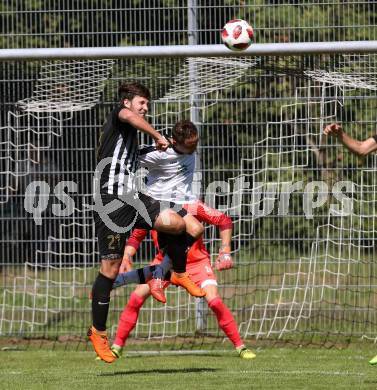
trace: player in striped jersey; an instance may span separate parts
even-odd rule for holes
[[[203,227],[195,218],[182,209],[176,212],[171,209],[175,204],[165,204],[139,191],[136,180],[139,157],[138,138],[138,130],[154,138],[157,153],[166,150],[169,144],[144,118],[148,110],[150,94],[146,87],[138,83],[123,84],[119,90],[120,102],[109,115],[103,127],[97,154],[96,182],[99,187],[94,190],[94,219],[101,262],[100,270],[92,288],[92,310],[93,324],[87,334],[97,354],[103,360],[109,363],[115,360],[109,346],[106,331],[106,327],[110,298],[110,292],[122,261],[123,254],[129,231],[132,227],[158,230],[160,244],[172,261],[174,272],[172,276],[177,284],[185,288],[194,296],[205,296],[204,291],[196,286],[190,279],[186,271],[187,250],[203,232]]]
[[[197,200],[196,196],[192,190],[192,186],[195,164],[195,151],[198,140],[198,135],[195,127],[190,121],[182,121],[177,123],[173,129],[172,138],[173,147],[162,153],[152,152],[141,157],[141,164],[148,169],[147,182],[148,193],[157,199],[183,204],[184,208],[197,217],[199,221],[214,225],[219,227],[222,244],[216,263],[216,269],[220,271],[234,267],[231,255],[232,222],[229,217]],[[255,357],[254,353],[246,348],[239,334],[236,323],[232,314],[219,295],[216,278],[210,262],[210,256],[205,247],[201,237],[191,248],[188,253],[187,264],[187,271],[196,284],[206,292],[206,299],[209,307],[215,314],[221,328],[234,345],[242,359],[251,359]],[[119,320],[116,338],[112,347],[114,354],[120,356],[127,337],[135,326],[138,318],[139,311],[145,300],[150,296],[154,286],[144,284],[137,287],[132,294]],[[144,229],[134,229],[127,243],[123,260],[125,271],[132,268],[132,257],[136,252],[140,244],[149,232]],[[156,232],[152,229],[152,237],[158,253],[152,262],[153,265],[160,264],[164,257],[160,250]],[[165,296],[161,293],[159,301],[166,302]],[[166,288],[170,282],[162,281],[162,287]],[[123,275],[119,275],[117,280],[121,280]]]

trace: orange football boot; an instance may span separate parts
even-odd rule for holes
[[[179,276],[174,272],[173,272],[170,279],[171,283],[184,288],[188,291],[190,295],[197,297],[203,297],[206,295],[205,291],[201,288],[200,288],[192,281],[187,273],[186,272],[183,276]]]
[[[87,335],[89,339],[92,343],[95,350],[99,358],[108,363],[112,363],[116,358],[112,352],[110,348],[107,336],[107,335],[108,334],[97,331],[93,325],[88,331]]]
[[[164,293],[164,283],[161,279],[157,278],[158,279],[153,279],[148,282],[148,283],[150,290],[152,296],[158,301],[165,304],[167,300],[166,301],[166,297]]]

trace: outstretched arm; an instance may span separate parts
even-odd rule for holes
[[[359,156],[365,156],[377,150],[377,136],[371,137],[363,141],[359,141],[354,139],[345,133],[342,128],[340,124],[332,123],[334,124],[327,125],[324,130],[324,134],[333,136],[337,137],[340,142],[348,149],[353,153]]]

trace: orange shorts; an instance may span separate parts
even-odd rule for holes
[[[203,288],[209,285],[213,285],[217,286],[217,280],[210,263],[209,259],[205,259],[200,261],[187,264],[186,269],[190,277],[197,286]],[[161,259],[155,258],[151,264],[154,265],[161,263]],[[168,286],[170,282],[164,282],[164,289]]]

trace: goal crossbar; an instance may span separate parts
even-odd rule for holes
[[[283,56],[315,54],[338,54],[365,53],[377,53],[377,40],[375,41],[348,41],[326,42],[285,43],[253,44],[247,50],[238,52],[231,51],[221,44],[213,45],[182,45],[160,46],[133,46],[111,47],[92,47],[70,48],[46,48],[0,49],[0,61],[27,60],[66,59],[81,59],[120,58],[150,58],[173,57],[201,57],[209,56],[213,57],[242,56]]]

